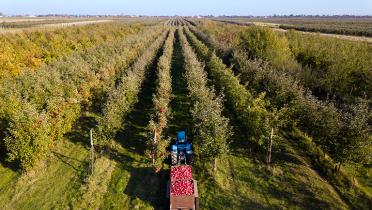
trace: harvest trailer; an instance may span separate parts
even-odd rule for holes
[[[170,179],[167,184],[167,191],[166,196],[169,203],[170,210],[199,210],[199,198],[198,194],[197,181],[193,179],[192,174],[192,167],[187,163],[192,163],[193,156],[193,152],[190,143],[186,141],[186,136],[184,131],[180,131],[177,134],[176,144],[171,145],[171,155],[173,159],[178,161],[172,161],[171,171],[170,175]],[[184,160],[182,162],[179,160]],[[185,164],[180,164],[183,162]]]

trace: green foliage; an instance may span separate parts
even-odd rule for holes
[[[247,40],[251,44],[245,45],[245,49],[241,49],[242,46],[234,46],[234,43],[228,43],[231,48],[235,49],[231,59],[233,63],[235,71],[239,74],[242,82],[253,92],[257,94],[265,92],[271,103],[271,106],[278,108],[281,112],[285,112],[285,119],[287,126],[298,126],[304,131],[312,136],[317,143],[337,160],[342,161],[354,159],[350,155],[347,148],[353,148],[353,145],[364,145],[364,148],[370,148],[364,139],[370,138],[370,124],[367,117],[360,116],[369,116],[369,109],[365,106],[360,107],[360,103],[348,105],[339,105],[325,100],[319,101],[311,92],[306,89],[308,85],[304,85],[304,81],[313,81],[318,87],[321,73],[315,73],[313,66],[301,68],[291,69],[291,65],[283,66],[280,72],[273,64],[271,59],[262,60],[265,56],[257,58],[248,52],[266,52],[267,44],[276,45],[267,40],[276,40],[279,36],[269,29],[263,29],[256,27],[249,27],[248,29],[238,26],[220,24],[234,31],[238,31],[235,36],[240,36],[243,40],[236,43],[243,43]],[[359,63],[354,57],[349,58],[351,61],[347,65],[350,54],[345,52],[339,52],[340,56],[334,56],[337,50],[341,50],[341,46],[349,46],[355,54],[360,56],[367,53],[361,50],[364,45],[355,43],[353,46],[344,40],[335,40],[336,44],[331,44],[325,43],[319,44],[319,40],[314,37],[312,38],[313,42],[303,43],[304,39],[311,39],[307,36],[298,34],[293,35],[289,34],[288,37],[294,36],[298,38],[298,45],[303,47],[296,47],[291,41],[291,49],[296,55],[299,48],[303,51],[308,48],[312,53],[317,61],[313,60],[312,65],[318,65],[320,69],[322,61],[330,60],[323,64],[324,68],[329,64],[336,65],[336,61],[340,58],[339,66],[342,62],[346,65],[336,69],[344,69],[353,64],[354,68],[366,69],[371,59],[363,60],[363,64],[359,68],[354,64]],[[210,36],[204,36],[208,44],[213,44],[216,40],[214,36],[218,36],[217,30],[226,31],[216,27],[211,29],[202,24],[200,27],[205,31],[212,30]],[[327,80],[330,81],[343,76],[335,71],[335,75],[326,75]],[[331,50],[326,48],[327,45],[334,45]],[[335,52],[332,56],[326,54],[326,52]],[[279,52],[281,48],[271,48]],[[338,82],[337,85],[340,86],[346,83]],[[258,40],[258,36],[267,37],[262,39]],[[360,86],[364,87],[365,82],[361,82]],[[249,45],[254,49],[246,49]],[[247,38],[253,36],[253,41]],[[320,47],[324,51],[319,53]],[[332,40],[329,38],[324,38],[324,40]],[[199,37],[203,37],[199,31]],[[261,35],[266,33],[272,35]],[[215,49],[220,47],[215,45]],[[256,60],[251,60],[252,56]],[[353,95],[355,103],[357,101]],[[237,28],[241,27],[240,32]],[[255,45],[254,39],[258,44]],[[290,41],[295,38],[289,38]],[[244,50],[242,52],[236,49]],[[246,37],[242,36],[244,33]]]
[[[228,124],[228,119],[222,116],[223,102],[221,97],[217,97],[213,88],[207,86],[207,77],[206,72],[189,45],[184,34],[180,32],[180,39],[185,59],[186,76],[190,98],[193,104],[191,111],[193,120],[194,140],[195,138],[196,153],[204,160],[213,160],[228,153],[228,145],[227,141],[232,133],[231,129]]]
[[[288,122],[286,126],[297,126],[313,137],[314,141],[319,145],[336,160],[343,161],[357,159],[356,156],[360,159],[366,158],[366,151],[371,151],[371,146],[368,140],[371,127],[369,124],[371,118],[366,101],[348,107],[342,110],[336,108],[333,103],[327,102],[323,102],[315,98],[311,93],[307,91],[291,76],[279,71],[276,71],[266,64],[258,60],[249,60],[244,53],[236,51],[233,56],[234,60],[234,64],[238,71],[242,82],[246,83],[252,91],[261,92],[266,92],[273,106],[279,109],[285,109],[286,117]],[[352,151],[357,150],[357,152]]]
[[[266,27],[252,26],[240,32],[239,36],[240,38],[238,44],[239,48],[247,52],[248,56],[251,58],[260,58],[264,60],[270,61],[271,65],[275,68],[296,68],[296,63],[292,54],[289,47],[286,37],[277,34],[272,30]]]
[[[163,162],[168,155],[167,148],[170,142],[170,140],[162,135],[165,128],[167,128],[168,120],[170,113],[170,109],[169,104],[171,99],[172,87],[172,81],[171,74],[170,75],[172,60],[174,37],[175,32],[172,28],[169,33],[168,37],[164,45],[163,51],[163,55],[159,58],[157,66],[157,76],[158,74],[156,93],[153,98],[154,110],[153,116],[149,123],[148,130],[149,128],[149,138],[147,142],[147,148],[146,153],[149,158],[152,162],[152,166],[157,173],[162,167]]]
[[[206,46],[187,30],[186,31],[189,39],[195,48],[195,49],[200,56],[207,60],[206,64],[209,72],[218,87],[223,90],[226,97],[226,101],[233,109],[237,116],[237,117],[247,130],[251,140],[258,142],[264,142],[268,138],[271,127],[270,120],[270,114],[266,108],[267,103],[264,98],[265,94],[261,94],[256,98],[242,85],[240,83],[239,79],[233,74],[232,70],[228,68],[223,64],[222,60],[217,57],[214,52],[210,52],[206,50]]]
[[[359,102],[353,105],[345,105],[342,109],[338,109],[331,103],[326,101],[324,102],[318,100],[295,79],[285,71],[278,71],[269,64],[260,60],[250,60],[244,52],[235,51],[232,58],[233,64],[243,83],[245,83],[248,89],[257,94],[265,92],[274,109],[279,109],[278,118],[281,126],[288,127],[298,127],[313,137],[311,144],[294,139],[311,159],[316,169],[322,172],[328,180],[331,183],[355,206],[363,207],[368,205],[368,195],[363,191],[361,186],[356,186],[355,180],[351,178],[349,174],[342,172],[335,173],[336,164],[325,154],[330,154],[332,158],[342,163],[353,161],[352,165],[363,163],[365,168],[370,162],[371,145],[370,128],[371,117],[368,105],[368,100]]]
[[[9,132],[4,141],[9,154],[8,159],[10,161],[15,161],[19,164],[22,169],[27,170],[32,168],[37,162],[40,158],[45,156],[52,141],[51,137],[48,135],[51,131],[51,126],[48,118],[49,116],[44,113],[38,113],[34,106],[29,103],[25,102],[23,107],[15,112],[9,126],[8,131]]]
[[[136,58],[139,51],[144,48],[144,40],[147,40],[148,36],[138,36],[141,38],[136,38],[132,37],[127,40],[107,43],[80,53],[76,53],[73,57],[67,57],[44,67],[35,72],[25,71],[14,77],[6,77],[0,80],[0,115],[2,132],[7,131],[5,137],[5,144],[9,160],[19,163],[20,168],[24,170],[30,169],[39,160],[48,153],[46,148],[50,148],[54,142],[61,139],[66,132],[70,131],[73,124],[81,114],[81,109],[84,104],[88,104],[96,90],[105,87],[110,87],[115,80],[115,76],[119,71],[127,66]],[[41,120],[39,127],[37,121]],[[155,31],[150,28],[149,31]],[[127,53],[132,51],[135,53]]]
[[[312,161],[312,165],[323,174],[324,174],[328,181],[337,189],[338,193],[342,194],[346,198],[353,208],[358,209],[364,209],[368,208],[371,204],[371,196],[366,193],[355,181],[355,180],[348,175],[342,168],[337,171],[336,170],[340,165],[336,164],[332,159],[328,157],[326,153],[313,142],[312,139],[307,136],[303,133],[296,129],[295,128],[292,132],[288,132],[285,136],[291,140],[303,150],[310,157]]]
[[[232,46],[238,45],[239,37],[235,35],[240,32],[242,29],[238,27],[235,27],[231,25],[224,24],[214,21],[207,20],[203,20],[198,22],[198,27],[193,26],[189,26],[189,29],[200,39],[208,45],[208,47],[211,47],[218,51],[219,54],[223,54]]]
[[[137,100],[137,96],[141,87],[141,85],[145,77],[147,68],[154,60],[158,51],[165,39],[167,33],[163,31],[163,34],[157,38],[137,60],[125,73],[120,79],[120,84],[113,88],[109,93],[107,101],[104,106],[102,115],[98,122],[98,126],[100,141],[101,144],[107,144],[109,140],[114,139],[115,136],[118,130],[122,128],[124,118],[131,109]]]
[[[340,99],[347,102],[355,102],[358,97],[366,98],[370,99],[372,91],[372,72],[371,68],[372,64],[372,47],[366,43],[341,40],[336,38],[311,35],[305,35],[292,31],[287,34],[291,50],[295,56],[297,61],[305,67],[303,71],[299,76],[304,86],[308,87],[320,96],[324,96],[324,92],[331,96],[335,95]]]
[[[148,140],[146,145],[147,147],[145,154],[150,161],[151,161],[153,169],[157,173],[161,170],[163,166],[164,160],[168,157],[169,153],[167,149],[172,139],[164,137],[161,133],[158,133],[159,128],[156,126],[160,126],[157,124],[152,120],[150,120],[148,127],[149,132],[148,133]]]
[[[344,162],[350,161],[355,163],[369,165],[367,164],[372,164],[372,156],[369,154],[372,154],[372,138],[371,134],[372,130],[371,124],[372,120],[372,113],[368,104],[368,101],[364,100],[360,100],[357,104],[349,106],[348,110],[343,113],[343,121],[344,125],[339,135],[338,141],[336,142],[334,154],[337,156],[337,160]]]
[[[323,103],[316,99],[310,94],[305,92],[298,83],[289,76],[276,71],[272,70],[266,66],[259,66],[257,61],[250,61],[244,56],[241,58],[237,52],[234,57],[240,73],[244,81],[253,81],[252,83],[266,85],[259,87],[268,91],[267,93],[274,105],[284,108],[288,120],[291,126],[296,125],[304,131],[313,137],[311,144],[308,142],[303,142],[298,139],[294,139],[311,158],[315,166],[326,175],[327,179],[343,193],[352,202],[354,206],[365,206],[368,199],[362,190],[358,188],[349,188],[355,185],[349,175],[342,172],[335,173],[335,164],[331,158],[325,158],[326,154],[330,154],[333,159],[343,163],[353,161],[355,165],[362,163],[367,165],[371,163],[370,154],[372,150],[369,122],[371,118],[366,101],[351,106],[347,112],[337,110],[332,104]],[[258,76],[252,79],[252,73]]]
[[[137,33],[144,27],[139,24],[135,25],[130,25],[123,23],[105,23],[75,27],[70,27],[61,29],[41,31],[22,32],[11,34],[5,34],[0,36],[0,51],[2,52],[0,55],[0,78],[9,75],[17,75],[24,69],[30,69],[34,70],[40,68],[44,63],[48,64],[55,60],[64,56],[70,55],[75,51],[97,46],[105,42],[112,41],[123,38],[128,35]]]
[[[225,53],[230,53],[229,49],[238,47],[242,50],[246,51],[250,59],[260,59],[268,62],[274,69],[283,71],[294,76],[304,87],[308,88],[318,97],[322,99],[333,98],[342,103],[352,103],[356,102],[358,97],[370,99],[372,90],[370,90],[372,78],[371,63],[372,47],[365,42],[349,41],[336,38],[317,35],[302,34],[297,32],[292,31],[285,33],[278,33],[266,27],[260,27],[254,26],[244,27],[235,25],[219,23],[214,23],[214,27],[209,27],[211,21],[200,21],[198,28],[209,35],[203,38],[198,32],[198,37],[203,39],[206,43],[214,45],[219,55],[226,56]],[[224,38],[229,34],[229,39]]]

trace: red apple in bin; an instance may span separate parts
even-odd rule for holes
[[[192,170],[191,166],[176,166],[171,168],[171,180],[188,179],[192,179]]]
[[[171,195],[177,195],[175,196],[186,195],[193,195],[194,191],[193,186],[193,181],[191,180],[178,180],[171,183]]]

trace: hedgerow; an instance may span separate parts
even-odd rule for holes
[[[353,103],[360,98],[371,100],[372,96],[372,47],[368,43],[343,40],[331,37],[325,37],[313,35],[305,35],[292,31],[285,34],[290,48],[297,61],[304,67],[299,77],[303,85],[309,88],[319,97],[325,98],[327,96],[331,98],[335,96],[338,101],[349,103]]]
[[[36,70],[45,64],[49,64],[61,57],[71,55],[73,52],[82,50],[97,46],[103,43],[122,39],[126,36],[140,32],[144,27],[140,24],[129,24],[117,22],[113,23],[96,24],[84,26],[63,28],[63,29],[31,31],[29,32],[25,31],[16,33],[6,34],[2,34],[0,37],[0,53],[0,78],[11,75],[13,76],[18,74],[25,69]]]
[[[368,144],[369,133],[371,129],[368,122],[371,118],[367,103],[362,101],[355,105],[349,106],[348,110],[339,111],[332,102],[324,102],[317,99],[308,91],[289,75],[273,69],[261,61],[252,61],[248,59],[245,53],[236,51],[233,56],[234,60],[234,64],[238,71],[241,79],[251,90],[259,92],[266,92],[270,100],[272,105],[279,109],[286,108],[287,117],[293,127],[296,126],[306,133],[313,137],[313,140],[335,159],[341,162],[347,161],[368,162],[366,154],[366,149],[372,152],[372,148]]]
[[[216,56],[214,52],[210,52],[207,47],[194,36],[190,31],[186,29],[186,33],[195,50],[202,58],[206,60],[206,65],[209,73],[217,86],[224,91],[224,94],[226,98],[226,102],[231,106],[239,120],[247,130],[250,139],[260,144],[264,144],[269,136],[271,128],[271,123],[272,116],[266,108],[268,102],[264,99],[265,95],[264,92],[257,97],[255,97],[242,85],[241,85],[239,80],[234,74],[231,69],[227,68],[223,63],[221,59]]]
[[[208,44],[215,46],[219,55],[226,56],[222,53],[231,53],[231,49],[237,49],[244,50],[250,59],[260,59],[269,63],[274,69],[283,71],[293,76],[305,87],[311,90],[312,94],[323,100],[332,99],[336,100],[337,104],[351,104],[356,102],[361,98],[370,100],[372,90],[370,90],[372,78],[371,63],[372,48],[367,42],[361,42],[344,40],[332,37],[326,37],[319,35],[302,34],[294,31],[290,31],[285,33],[278,33],[266,27],[251,26],[247,27],[218,23],[211,21],[199,21],[198,28],[209,35],[204,37],[199,33],[195,33],[204,41]]]
[[[127,113],[131,110],[137,99],[143,81],[146,75],[147,68],[154,60],[158,51],[166,38],[167,32],[163,32],[163,34],[157,38],[128,70],[124,74],[120,79],[120,83],[114,88],[109,92],[108,98],[103,108],[103,113],[98,122],[98,126],[99,138],[100,144],[107,144],[111,140],[115,138],[117,131],[123,127],[124,119]]]
[[[171,70],[173,49],[175,30],[171,29],[167,39],[164,45],[163,54],[159,59],[157,65],[157,76],[158,74],[156,92],[154,96],[153,95],[154,112],[151,118],[148,126],[149,132],[149,138],[147,142],[147,148],[146,152],[145,152],[151,161],[154,169],[157,173],[161,168],[163,162],[167,156],[167,148],[170,142],[163,134],[164,129],[167,128],[168,120],[170,113],[170,108],[169,104],[171,100],[172,90],[172,80],[170,72]]]
[[[7,77],[0,80],[0,95],[2,99],[0,102],[0,119],[2,132],[6,133],[0,143],[6,150],[9,161],[18,163],[21,170],[29,170],[40,160],[47,155],[50,148],[54,142],[61,139],[65,133],[69,131],[76,120],[80,117],[82,105],[90,101],[96,89],[102,86],[109,86],[115,78],[120,69],[124,68],[131,63],[146,46],[145,42],[150,42],[149,38],[159,33],[159,29],[154,30],[152,27],[146,34],[135,39],[131,38],[127,40],[104,44],[104,45],[78,53],[71,57],[67,57],[42,68],[34,72],[26,71],[15,77]]]
[[[347,161],[364,159],[362,162],[368,161],[364,153],[372,148],[365,146],[371,129],[369,123],[371,116],[368,106],[368,101],[357,99],[354,104],[348,105],[338,105],[331,101],[318,99],[308,90],[302,84],[299,80],[294,78],[292,74],[288,74],[287,66],[275,66],[268,59],[260,60],[261,56],[252,56],[256,50],[251,50],[247,49],[254,43],[259,41],[257,37],[250,41],[248,37],[242,37],[252,43],[243,46],[239,45],[230,44],[231,49],[229,50],[232,54],[230,58],[236,72],[240,77],[242,83],[253,92],[257,94],[265,92],[267,97],[270,101],[272,106],[278,109],[285,109],[287,118],[287,122],[293,126],[298,126],[303,131],[312,136],[317,144],[322,146],[323,149],[335,159],[342,162]],[[216,48],[220,48],[212,38],[198,31],[198,36],[204,38],[208,43]],[[256,33],[259,29],[263,33],[270,33],[270,36],[277,36],[272,32],[262,29],[256,28],[252,30]],[[270,48],[283,53],[279,48]],[[262,43],[270,44],[263,38]],[[268,48],[259,47],[266,52]],[[238,39],[234,43],[241,43]],[[237,31],[237,36],[242,33]],[[197,31],[194,27],[192,31]],[[350,152],[354,150],[359,152]],[[215,27],[213,30],[218,31]],[[294,58],[288,57],[292,60]]]
[[[370,125],[371,116],[368,105],[368,101],[362,100],[352,105],[338,109],[332,102],[319,100],[315,97],[295,79],[284,71],[279,71],[273,68],[269,63],[257,59],[251,60],[245,51],[234,50],[231,59],[234,69],[239,75],[242,83],[246,84],[246,88],[257,94],[266,93],[266,98],[270,100],[272,106],[277,109],[282,110],[286,117],[285,121],[287,126],[291,127],[290,130],[295,130],[294,135],[282,135],[294,137],[293,141],[299,148],[303,149],[311,159],[314,166],[324,174],[330,183],[331,183],[351,202],[353,206],[360,208],[368,206],[369,195],[357,185],[356,180],[340,169],[341,163],[352,161],[355,164],[362,164],[366,165],[370,164],[372,148],[370,133],[371,130]],[[314,138],[303,137],[305,134],[297,129],[296,126],[300,129]],[[331,154],[330,158],[327,154]],[[335,163],[332,158],[337,161]],[[210,41],[207,43],[214,43]]]
[[[216,159],[220,157],[228,152],[228,140],[232,133],[231,128],[228,123],[228,119],[222,116],[223,104],[223,99],[217,96],[213,87],[208,87],[207,82],[207,76],[203,66],[198,60],[192,49],[189,45],[183,32],[181,31],[179,35],[185,61],[186,77],[188,85],[189,94],[193,105],[191,111],[193,122],[194,144],[196,148],[196,153],[204,160],[213,160],[214,169],[216,170]]]

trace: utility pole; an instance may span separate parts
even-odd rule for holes
[[[93,129],[90,129],[90,136],[91,152],[91,174],[93,174],[94,170],[94,158],[95,160],[94,150],[93,135]]]

